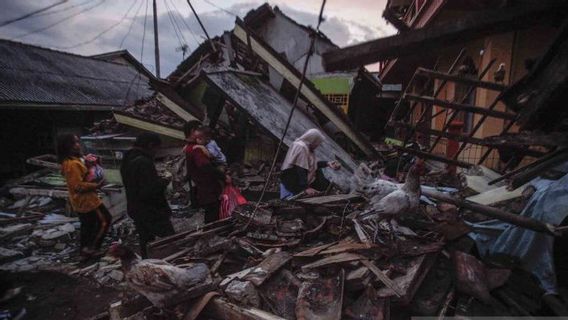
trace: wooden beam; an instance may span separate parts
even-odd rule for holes
[[[519,187],[556,166],[565,162],[568,160],[568,149],[563,149],[554,157],[549,159],[538,164],[533,167],[523,171],[514,176],[510,183],[512,188],[517,188]]]
[[[497,91],[504,91],[508,87],[501,84],[491,82],[476,80],[478,79],[467,78],[453,74],[449,74],[419,67],[416,71],[416,74],[432,78],[461,83],[474,87],[487,89]]]
[[[421,158],[429,159],[446,163],[454,165],[461,167],[468,168],[472,166],[472,164],[468,163],[462,161],[449,159],[442,156],[437,155],[417,150],[404,147],[397,146],[393,146],[400,151],[409,153]]]
[[[257,308],[240,306],[232,303],[221,297],[216,297],[209,302],[206,308],[206,312],[215,318],[220,319],[250,320],[285,320],[285,319]]]
[[[114,116],[117,122],[126,125],[167,136],[177,139],[181,140],[185,140],[185,136],[183,131],[160,125],[146,121],[122,114],[114,113]]]
[[[418,55],[452,45],[486,37],[493,34],[503,33],[531,27],[539,24],[550,23],[565,15],[567,4],[563,2],[544,5],[520,5],[516,7],[510,7],[499,9],[494,9],[473,13],[459,19],[455,19],[428,27],[414,30],[383,38],[339,49],[331,50],[323,54],[324,65],[327,71],[346,70],[373,63],[407,55]]]
[[[161,93],[158,93],[156,97],[158,101],[162,103],[162,104],[181,118],[186,121],[188,121],[199,120],[199,119],[188,112],[180,106]]]
[[[482,145],[484,145],[484,140],[479,138],[471,137],[466,136],[461,134],[455,134],[427,128],[417,126],[413,126],[399,122],[395,122],[393,123],[389,123],[389,125],[396,127],[411,129],[415,131],[431,135],[440,136],[452,140],[461,142],[472,143]]]
[[[487,206],[460,199],[437,191],[422,189],[422,194],[427,197],[455,205],[484,215],[493,218],[521,227],[531,230],[548,234],[557,235],[556,226],[537,220],[528,217],[510,213],[497,208]]]
[[[461,111],[470,112],[481,114],[497,118],[509,120],[516,120],[516,115],[504,112],[497,111],[475,106],[465,104],[457,103],[435,98],[428,96],[420,96],[412,94],[405,94],[403,98],[429,104],[436,105],[452,109],[457,111]]]
[[[357,146],[369,157],[377,157],[377,153],[368,140],[352,127],[345,114],[325,98],[321,94],[310,81],[305,81],[301,89],[301,93],[307,100],[336,126]],[[250,46],[253,51],[295,87],[299,86],[301,75],[298,70],[266,44],[252,32],[247,30],[243,22],[238,18],[233,32],[236,37],[246,44],[250,42]]]

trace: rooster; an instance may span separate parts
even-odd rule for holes
[[[109,249],[108,254],[116,258],[121,258],[122,268],[127,284],[133,289],[147,298],[151,303],[157,307],[164,308],[168,301],[183,294],[190,288],[198,284],[206,281],[209,277],[209,271],[208,266],[202,263],[198,263],[187,269],[176,267],[162,260],[154,259],[141,259],[130,249],[118,243],[113,243]]]
[[[421,193],[420,176],[424,170],[424,160],[418,159],[414,165],[410,169],[408,173],[404,184],[399,188],[391,192],[373,204],[372,209],[379,221],[389,218],[396,218],[407,213],[415,211],[419,205]]]

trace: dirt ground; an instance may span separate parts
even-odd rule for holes
[[[17,315],[24,307],[26,312],[24,319],[30,320],[35,319],[86,319],[107,310],[110,303],[117,301],[120,292],[112,288],[102,287],[83,278],[77,279],[62,273],[56,272],[40,271],[42,272],[24,272],[18,273],[0,272],[0,287],[22,287],[21,293],[14,298],[4,303],[0,303],[0,314],[8,310],[13,315]]]

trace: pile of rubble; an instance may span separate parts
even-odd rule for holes
[[[463,201],[433,188],[422,187],[424,196],[418,209],[392,220],[367,219],[374,202],[385,196],[377,192],[384,180],[369,179],[361,182],[365,191],[358,194],[334,195],[283,202],[276,200],[240,207],[231,218],[205,225],[197,231],[179,233],[152,243],[149,248],[151,257],[188,270],[197,263],[206,263],[212,276],[199,285],[184,290],[182,296],[172,300],[165,309],[171,311],[165,318],[196,319],[202,313],[214,319],[374,319],[405,318],[414,315],[430,316],[461,315],[512,315],[543,314],[540,297],[543,292],[531,276],[504,262],[490,259],[482,262],[471,253],[473,241],[466,236],[472,229],[465,219],[467,210],[459,210]],[[108,309],[112,319],[158,319],[157,310],[146,299],[122,300]],[[395,190],[401,190],[401,185],[393,183]],[[482,207],[477,213],[489,214]]]

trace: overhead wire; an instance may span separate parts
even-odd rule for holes
[[[53,23],[43,27],[35,29],[26,33],[16,36],[11,38],[11,40],[22,38],[29,36],[29,35],[44,31],[52,28],[74,17],[94,9],[99,6],[103,4],[106,0],[102,0],[90,7],[84,9],[64,18],[57,21]]]
[[[132,18],[132,21],[127,32],[124,37],[123,37],[119,46],[119,48],[122,48],[125,40],[126,40],[130,33],[136,21],[136,19],[141,9],[144,4],[144,0],[142,0],[137,10]]]
[[[183,16],[180,11],[175,4],[175,0],[171,0],[171,4],[175,11],[178,15],[180,19],[192,36],[196,43],[199,44],[199,41],[195,33],[189,25],[185,20]]]
[[[75,8],[80,7],[81,7],[92,2],[92,0],[86,0],[86,1],[79,3],[75,4],[71,4],[70,6],[65,7],[58,10],[53,10],[41,13],[33,16],[32,18],[40,17],[45,16],[56,14],[63,12],[68,11]]]
[[[239,16],[233,12],[229,10],[218,6],[211,2],[212,1],[206,0],[201,0],[212,6],[224,12],[234,16],[237,17]]]
[[[309,48],[306,54],[306,59],[303,68],[302,73],[290,112],[283,132],[276,149],[264,186],[247,223],[244,227],[245,232],[254,218],[262,200],[265,194],[275,167],[277,160],[292,119],[294,112],[297,107],[299,98],[301,94],[302,87],[305,81],[310,58],[314,51],[316,39],[319,32],[320,26],[324,20],[323,13],[326,2],[326,0],[322,0],[321,8],[319,13],[317,26],[313,33]]]
[[[175,35],[178,40],[180,46],[183,46],[184,43],[186,43],[185,39],[181,33],[181,29],[175,20],[167,2],[167,0],[163,2],[166,8],[167,14],[171,24],[174,30]]]
[[[144,21],[143,26],[142,41],[140,53],[140,60],[139,60],[142,65],[144,65],[143,60],[145,41],[146,31],[146,27],[148,15],[148,6],[149,0],[146,0],[145,3],[146,4],[145,9]],[[138,91],[141,78],[141,72],[137,71],[136,75],[131,80],[126,92],[124,100],[124,105],[125,107],[128,101],[128,97],[131,91],[133,85],[136,79],[138,79],[137,84],[137,88],[136,90]]]
[[[30,12],[19,17],[0,22],[0,27],[3,27],[16,22],[24,20],[40,13],[65,3],[69,0],[62,0],[62,1],[52,4],[34,11]]]
[[[123,23],[130,12],[131,12],[138,0],[134,0],[130,6],[120,20],[113,24],[96,35],[90,39],[85,41],[80,42],[70,46],[59,47],[55,47],[55,48],[62,49],[71,49],[92,43],[101,37],[105,34],[118,26]]]

